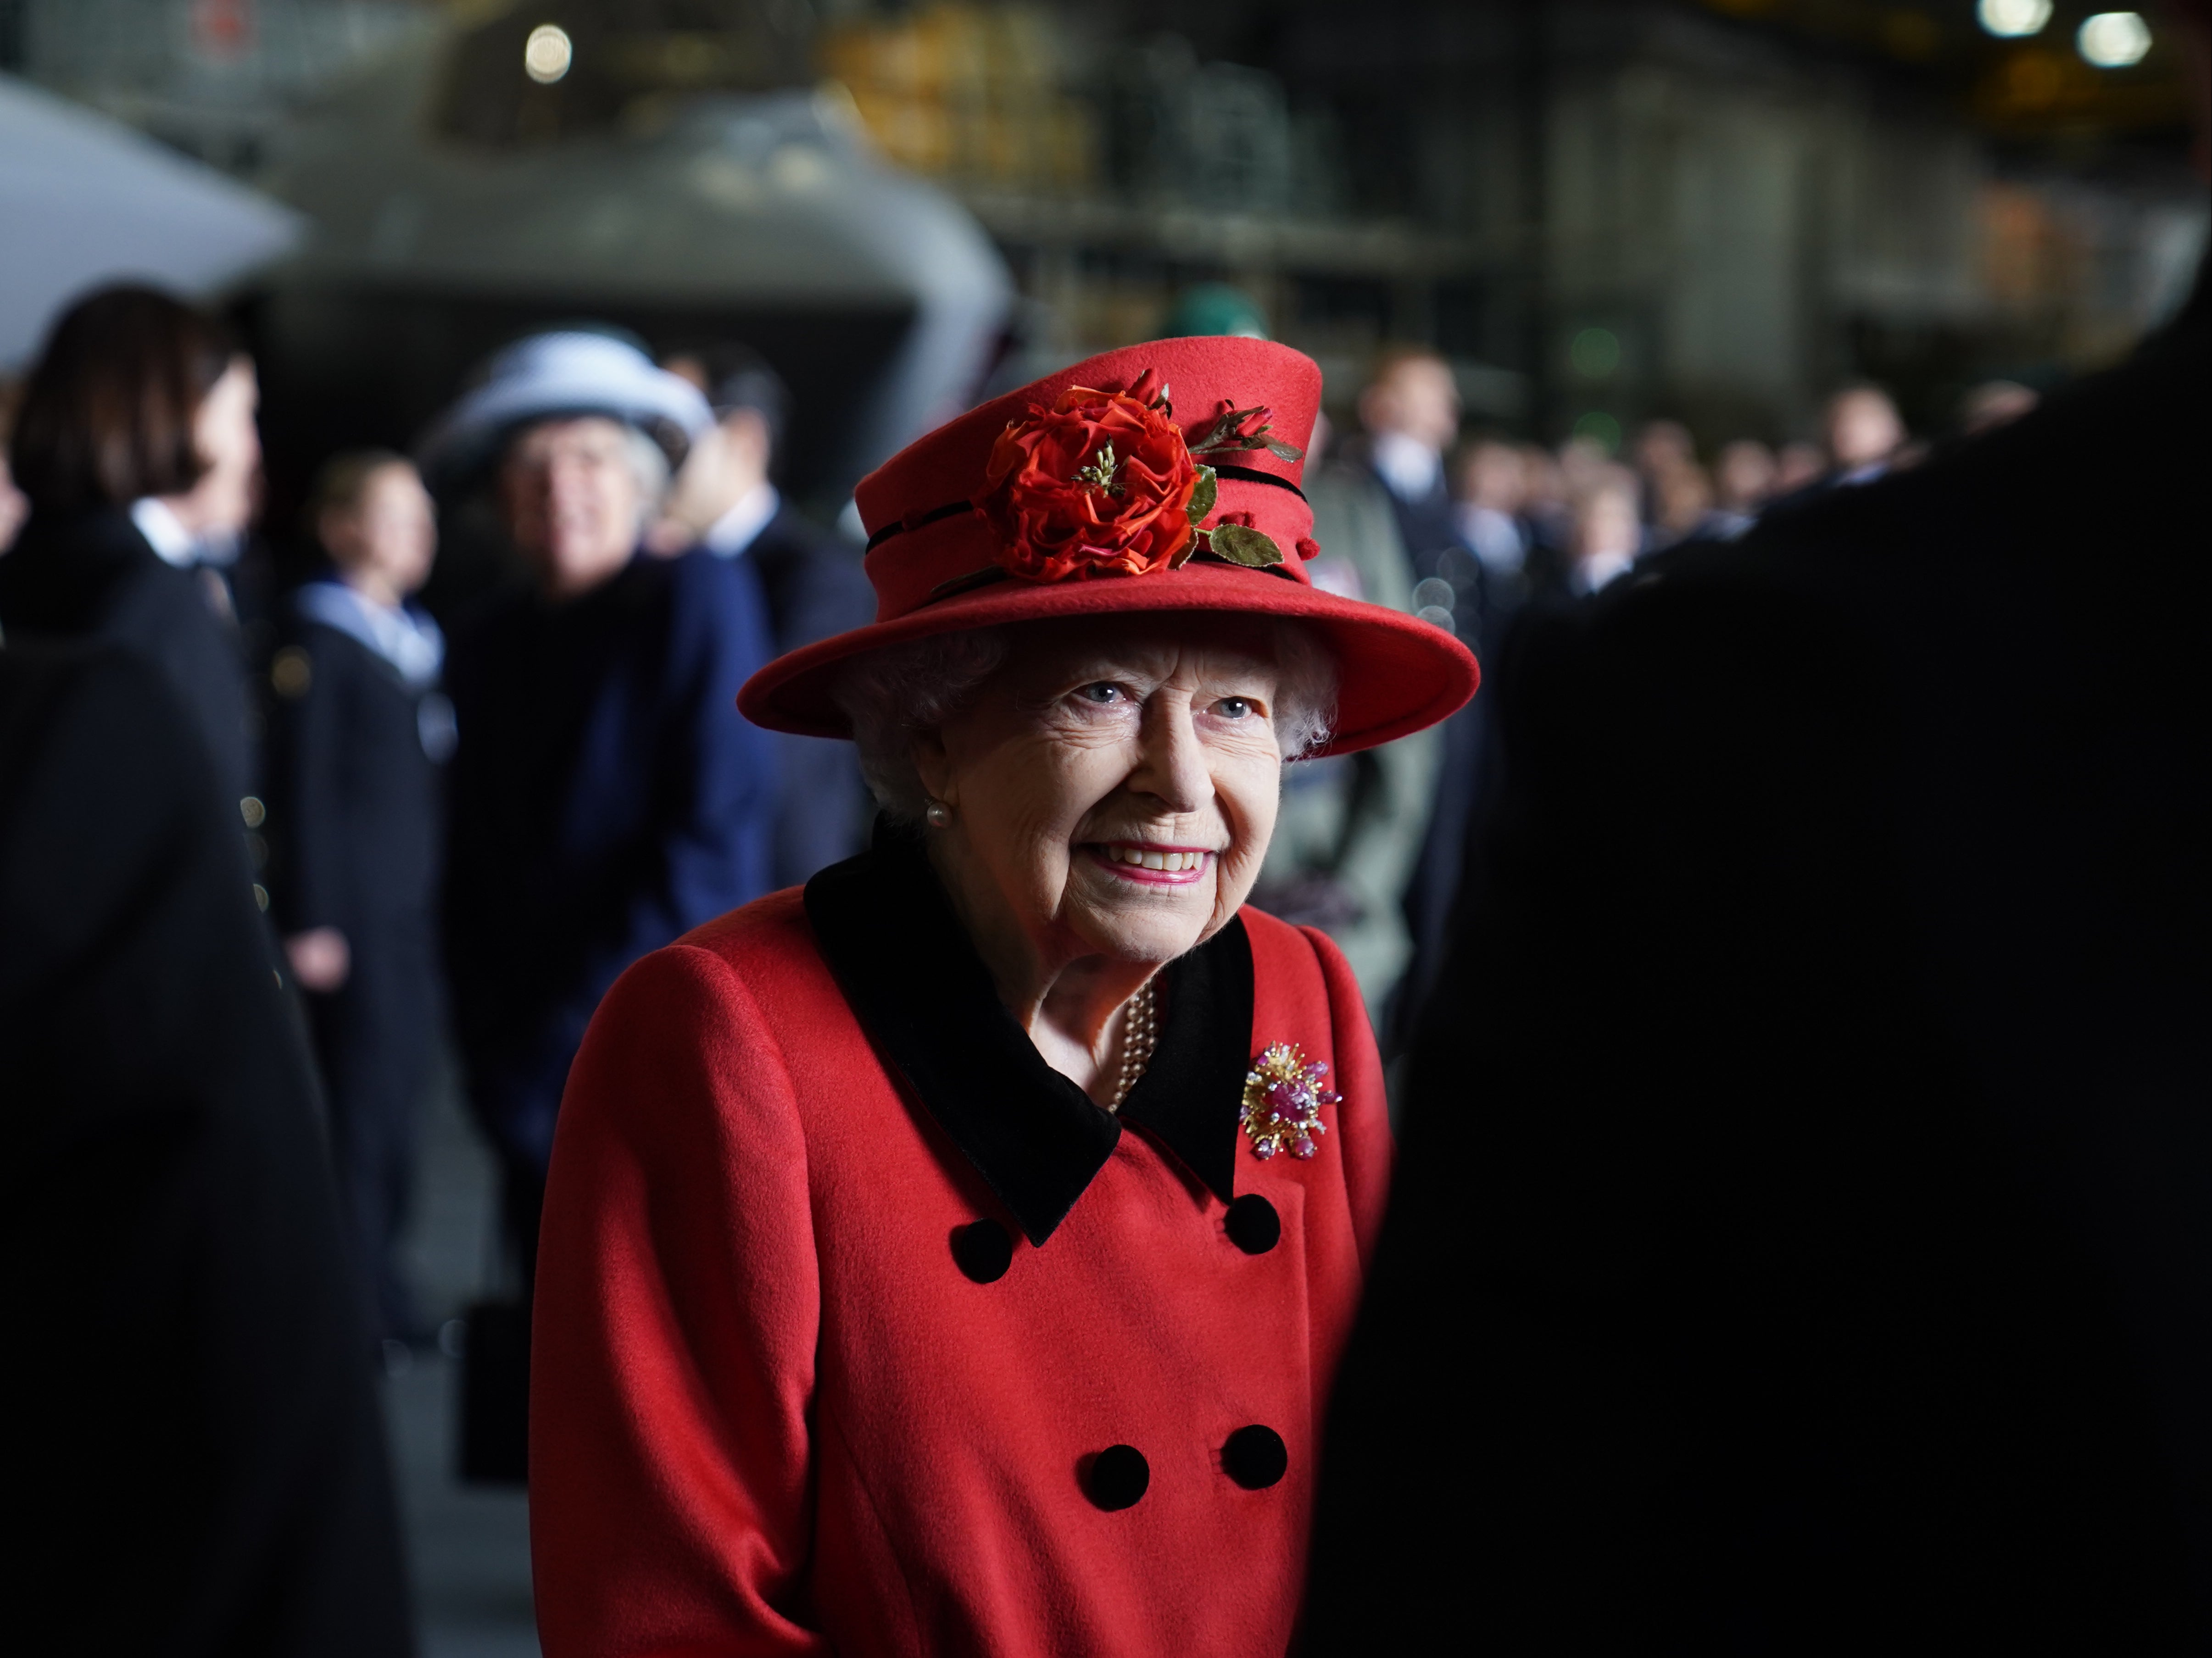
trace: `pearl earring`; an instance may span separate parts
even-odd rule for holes
[[[933,828],[941,829],[949,827],[952,820],[952,813],[951,808],[941,801],[931,799],[925,811],[926,822]]]

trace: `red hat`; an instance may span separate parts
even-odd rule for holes
[[[1446,719],[1472,696],[1480,677],[1474,656],[1451,635],[1410,615],[1316,590],[1304,567],[1322,552],[1311,538],[1312,512],[1301,489],[1304,453],[1320,402],[1321,374],[1311,359],[1279,344],[1239,337],[1168,339],[1098,355],[974,409],[918,440],[859,484],[855,499],[869,537],[866,567],[878,598],[876,622],[786,653],[750,677],[738,699],[744,715],[768,729],[833,738],[851,734],[831,695],[840,664],[861,653],[922,636],[1054,617],[1125,611],[1224,611],[1303,620],[1322,634],[1338,660],[1340,684],[1334,735],[1319,753],[1346,752],[1390,740]]]

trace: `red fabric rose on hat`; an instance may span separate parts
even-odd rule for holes
[[[1028,418],[1009,424],[998,438],[987,466],[985,492],[975,502],[1000,532],[1000,564],[1017,577],[1043,583],[1099,576],[1144,574],[1166,567],[1189,547],[1194,534],[1188,511],[1201,476],[1149,372],[1127,392],[1070,387],[1050,409],[1032,404]]]

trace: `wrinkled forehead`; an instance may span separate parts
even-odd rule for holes
[[[1007,671],[1024,679],[1099,674],[1115,669],[1155,676],[1186,671],[1205,671],[1260,669],[1273,672],[1278,665],[1278,625],[1267,619],[1220,612],[1143,612],[1036,621],[1012,629]]]

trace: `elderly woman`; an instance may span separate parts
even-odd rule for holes
[[[540,1260],[532,1416],[532,1525],[542,1636],[548,1653],[1280,1654],[1293,1631],[1322,1406],[1379,1223],[1390,1157],[1379,1067],[1356,984],[1327,938],[1240,907],[1267,848],[1285,761],[1379,742],[1443,718],[1473,691],[1474,659],[1428,623],[1316,591],[1298,461],[1321,386],[1309,360],[1264,341],[1196,338],[1105,355],[980,408],[922,439],[860,485],[879,619],[778,659],[746,685],[741,706],[763,725],[858,738],[884,819],[868,853],[702,929],[627,973],[595,1017],[562,1105]]]
[[[484,604],[458,632],[446,677],[459,734],[449,770],[444,932],[455,1027],[472,1104],[500,1156],[507,1234],[526,1285],[534,1266],[545,1168],[568,1070],[593,1008],[630,962],[766,890],[775,784],[771,740],[735,713],[736,689],[769,656],[759,590],[750,571],[704,554],[664,561],[640,550],[673,463],[710,416],[694,387],[655,367],[633,341],[607,332],[573,328],[531,337],[502,349],[422,445],[428,473],[452,497],[490,477],[513,548],[532,580]],[[521,1463],[520,1391],[514,1394],[513,1465]],[[493,1470],[473,1448],[471,1467]]]

